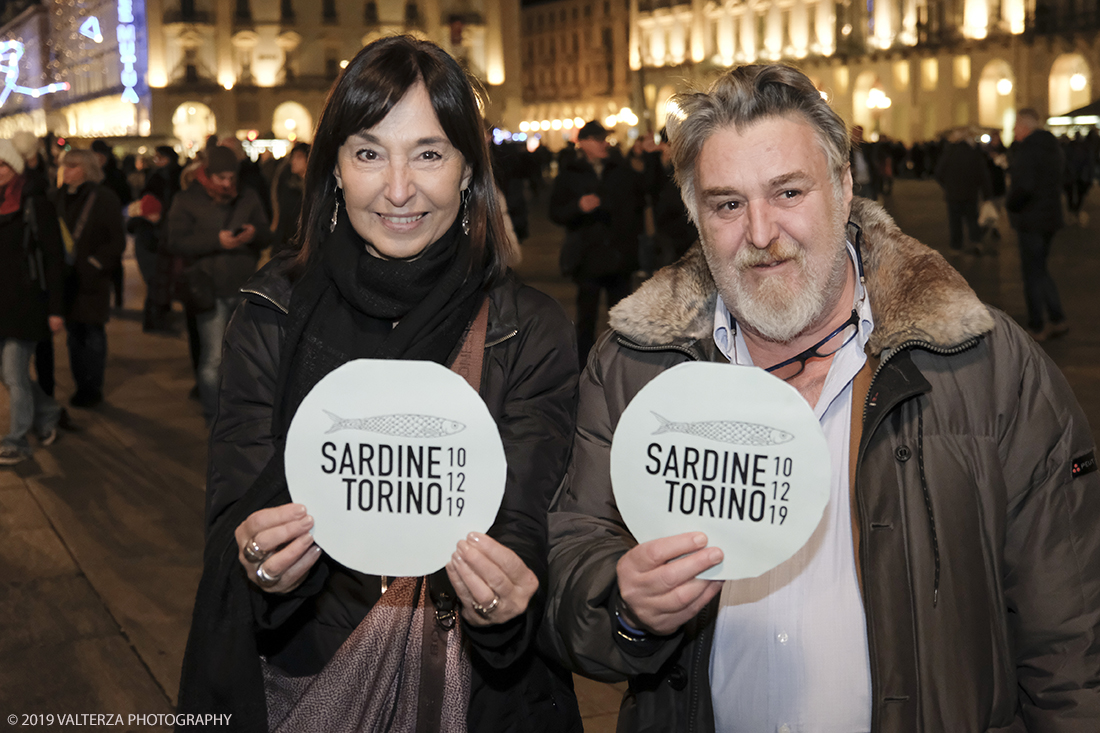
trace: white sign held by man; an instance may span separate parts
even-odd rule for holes
[[[624,411],[614,434],[610,458],[612,485],[618,509],[638,543],[688,532],[703,531],[712,545],[723,549],[725,561],[698,576],[707,579],[734,579],[756,577],[788,559],[809,540],[820,521],[829,498],[830,459],[824,434],[810,407],[795,389],[761,369],[726,364],[688,363],[667,370],[643,387]]]

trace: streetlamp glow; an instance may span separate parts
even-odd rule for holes
[[[1006,96],[1011,93],[1013,86],[1012,81],[1006,77],[999,80],[996,85],[996,89],[999,95]]]

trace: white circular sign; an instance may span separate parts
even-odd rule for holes
[[[824,433],[808,404],[794,388],[759,368],[712,363],[686,363],[667,370],[647,384],[625,408],[614,434],[610,460],[611,475],[616,504],[630,531],[640,543],[696,530],[706,533],[710,545],[723,549],[725,561],[698,576],[707,579],[734,579],[756,577],[788,559],[807,542],[821,520],[830,492],[830,457]]]
[[[347,567],[372,575],[417,576],[433,573],[447,563],[458,542],[471,531],[485,531],[492,525],[503,497],[507,467],[499,431],[484,402],[462,377],[434,362],[362,359],[350,362],[329,373],[304,398],[293,419],[287,436],[285,471],[291,496],[314,517],[313,539],[326,553]]]

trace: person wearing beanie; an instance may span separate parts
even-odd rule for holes
[[[186,263],[181,289],[186,300],[185,305],[195,314],[199,339],[199,360],[197,377],[200,401],[208,424],[212,421],[217,406],[217,382],[223,336],[230,316],[240,300],[240,289],[255,271],[260,253],[270,242],[272,232],[260,198],[252,188],[237,189],[239,162],[233,150],[215,144],[206,149],[206,165],[196,173],[195,183],[174,197],[168,216],[169,245],[173,253],[184,256]]]
[[[0,443],[0,465],[13,465],[31,457],[31,447],[27,436],[33,429],[41,445],[49,445],[56,439],[61,407],[30,378],[30,362],[37,343],[63,328],[62,274],[63,252],[56,214],[43,191],[33,192],[26,183],[24,154],[9,140],[0,138],[0,373],[10,397],[10,428]]]

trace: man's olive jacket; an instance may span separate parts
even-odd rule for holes
[[[876,327],[867,346],[875,370],[863,409],[853,506],[868,636],[872,690],[872,730],[892,733],[1010,731],[1100,731],[1100,473],[1088,471],[1095,446],[1087,421],[1058,369],[1035,343],[1005,315],[987,308],[940,255],[902,233],[878,205],[855,198],[852,219],[862,226],[867,285]],[[717,599],[673,636],[630,642],[615,634],[616,561],[635,544],[615,505],[609,475],[610,442],[621,413],[636,393],[663,370],[690,360],[720,360],[712,339],[715,287],[698,245],[678,263],[662,271],[612,312],[612,332],[603,339],[582,378],[580,410],[571,466],[550,519],[550,593],[544,637],[577,672],[603,680],[630,680],[619,718],[619,731],[711,731],[715,728],[708,675]]]

